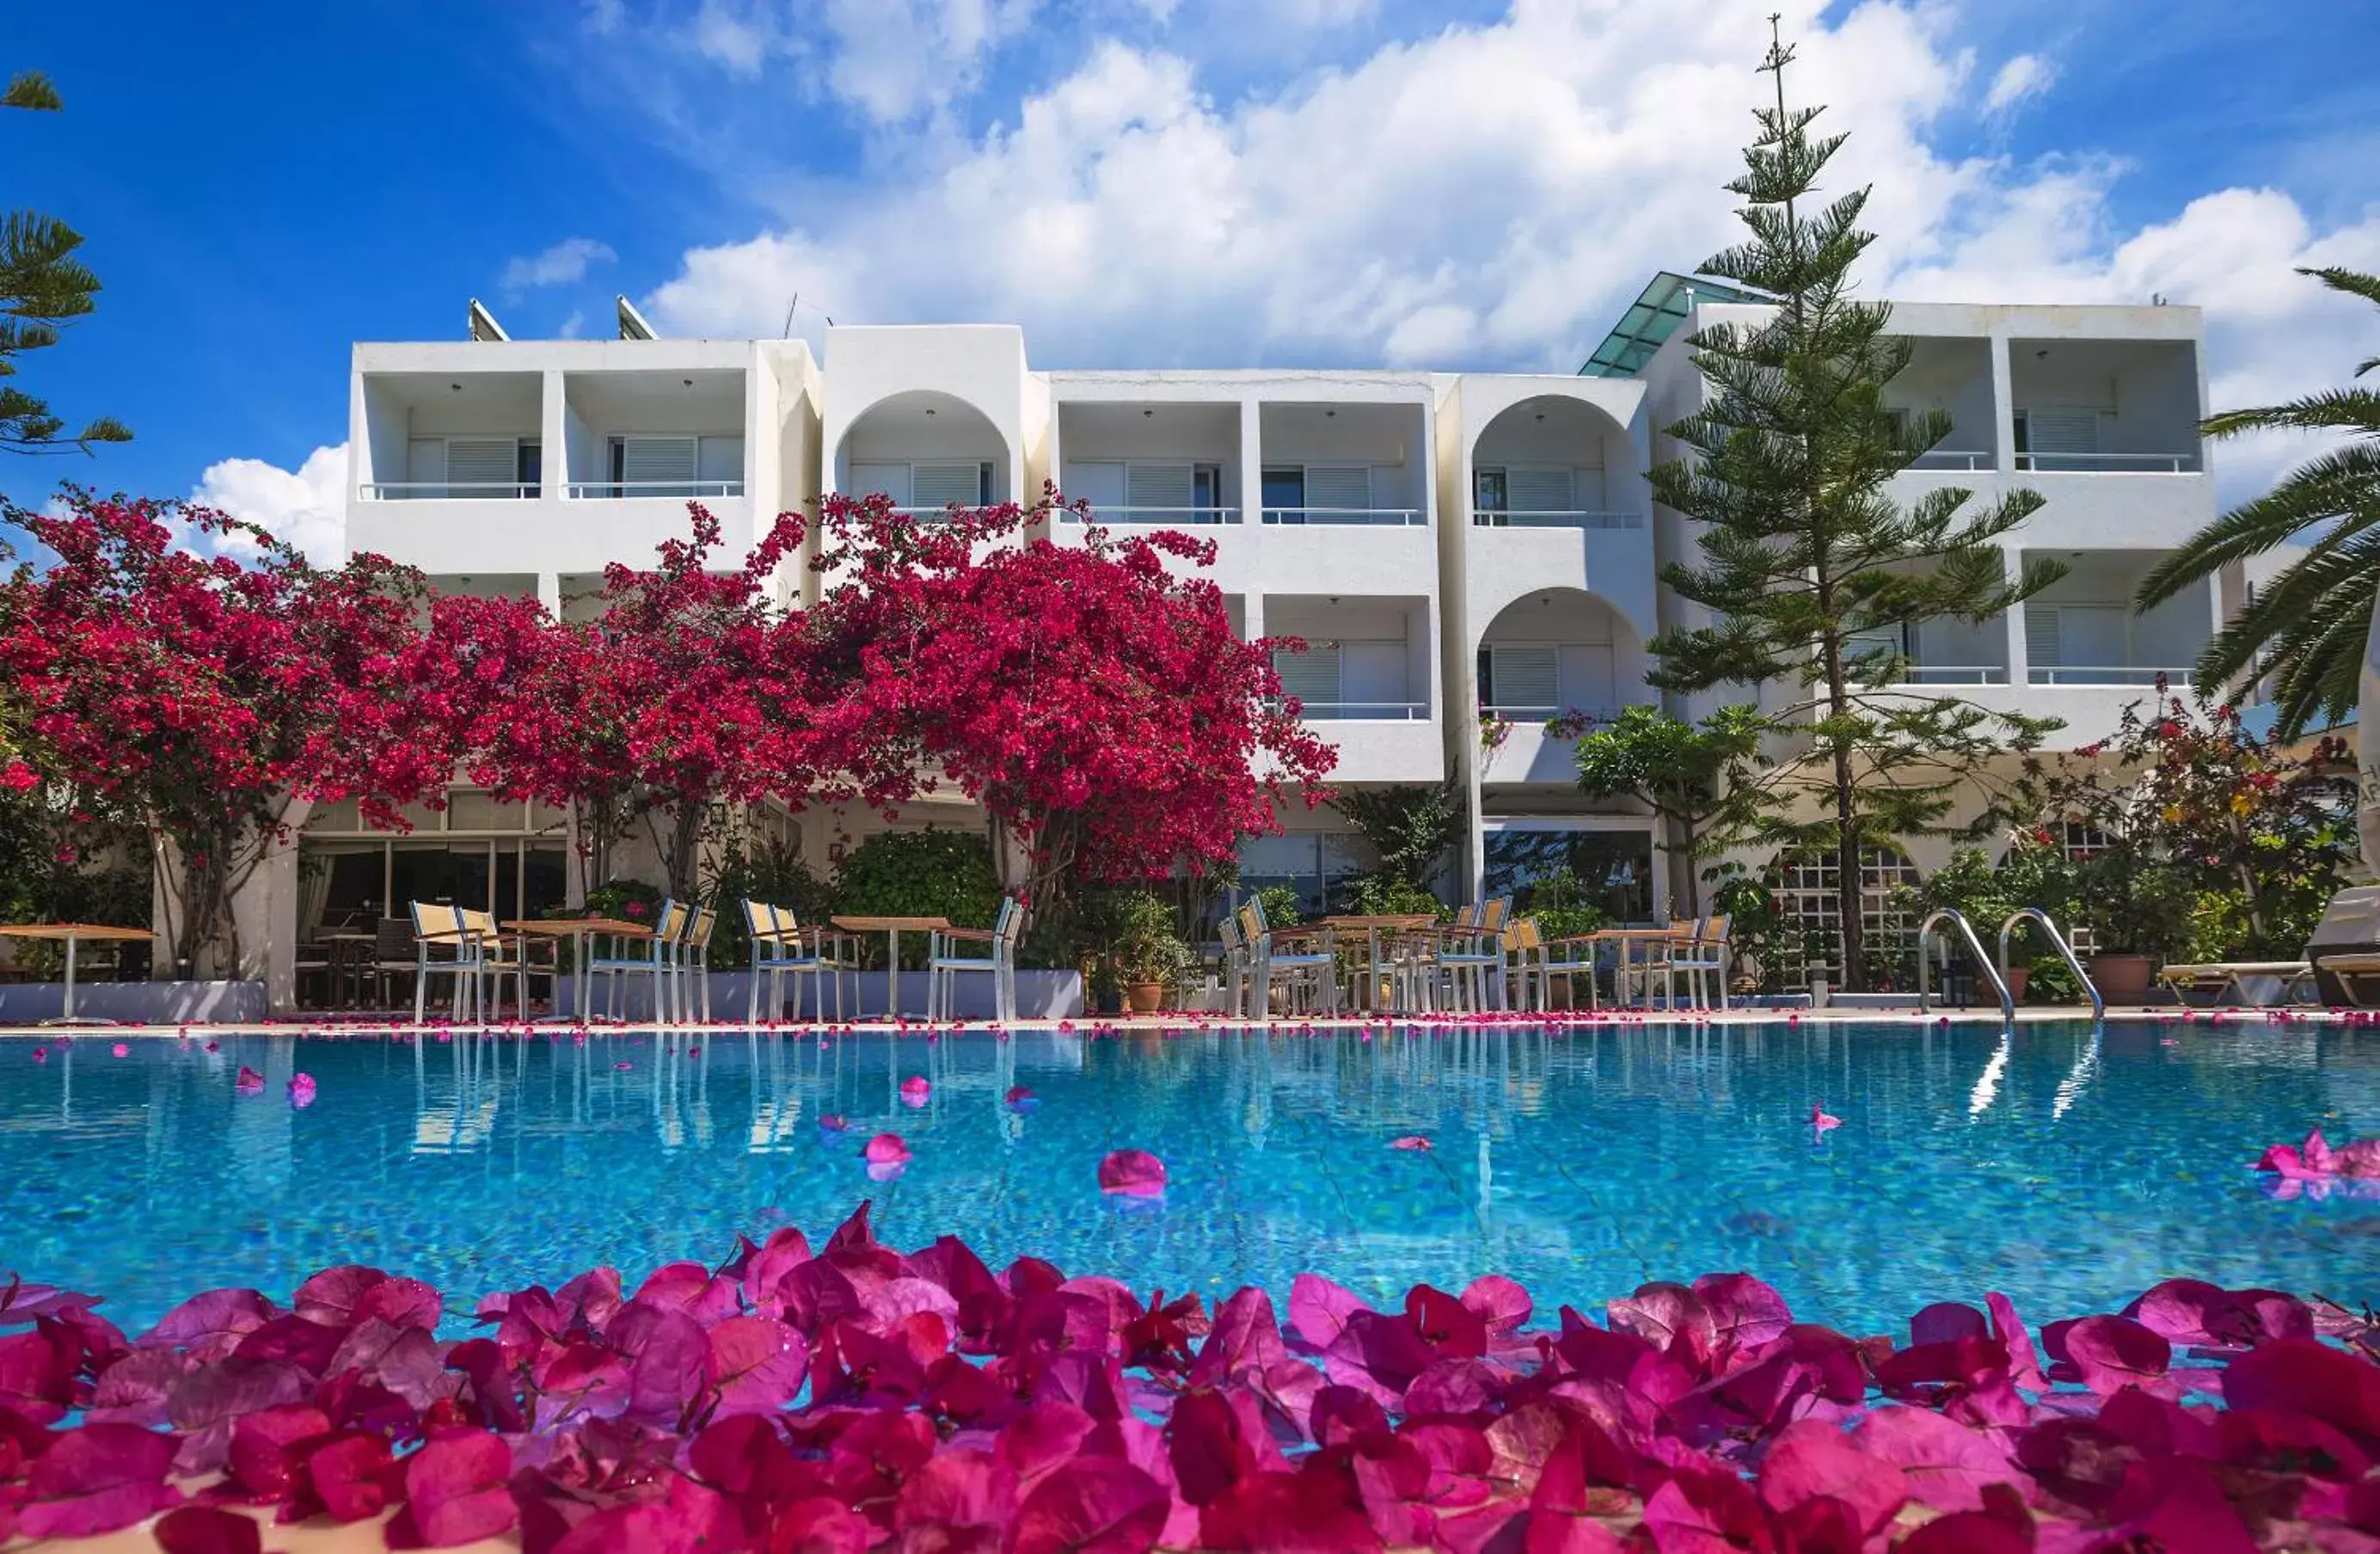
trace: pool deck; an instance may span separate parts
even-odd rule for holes
[[[1565,1029],[1924,1024],[1998,1027],[2007,1025],[2071,1024],[2090,1017],[2086,1006],[2029,1006],[2009,1016],[1992,1010],[1852,1007],[1679,1011],[1612,1010],[1471,1015],[1346,1014],[1251,1021],[1195,1013],[941,1023],[880,1017],[844,1022],[660,1024],[650,1022],[519,1021],[456,1024],[362,1016],[326,1021],[300,1018],[238,1024],[0,1026],[0,1038],[181,1040],[230,1037],[395,1038],[463,1034],[534,1038],[603,1034],[732,1035],[753,1029],[772,1033],[853,1036],[1051,1034],[1096,1038],[1246,1031],[1302,1037],[1396,1032],[1450,1033],[1552,1027]],[[2107,1024],[2217,1026],[2380,1025],[2380,1011],[2291,1007],[2153,1005],[2108,1009]]]

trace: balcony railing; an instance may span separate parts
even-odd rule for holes
[[[1580,510],[1491,510],[1475,512],[1474,526],[1593,530],[1633,530],[1644,527],[1644,516],[1633,512],[1609,512]]]
[[[1425,511],[1415,509],[1360,509],[1309,507],[1264,508],[1261,521],[1268,525],[1342,525],[1399,527],[1427,525]]]
[[[1236,524],[1242,522],[1241,509],[1231,507],[1095,506],[1087,522],[1111,526],[1150,526]],[[1062,515],[1062,521],[1080,523],[1086,521],[1078,515],[1070,511]]]
[[[574,481],[565,485],[566,497],[575,500],[611,500],[647,497],[684,498],[738,497],[744,495],[744,482],[738,479],[713,480]]]
[[[1902,665],[1900,677],[1902,684],[1936,686],[1981,686],[2008,684],[2010,679],[2009,670],[1998,665],[1911,664]]]
[[[1618,722],[1621,714],[1618,708],[1592,708],[1498,704],[1486,704],[1481,707],[1481,717],[1517,724],[1544,723],[1559,719],[1573,719],[1583,722],[1600,725]]]
[[[1914,470],[1934,470],[1992,471],[1996,467],[1996,455],[1988,450],[1959,450],[1937,448],[1919,455],[1908,467]]]
[[[1302,721],[1415,722],[1428,720],[1429,710],[1427,702],[1324,702],[1301,700],[1298,714]],[[1276,710],[1286,705],[1285,699],[1275,698],[1270,704]]]
[[[2016,469],[2028,472],[2132,472],[2174,473],[2195,472],[2200,468],[2198,454],[2192,452],[2167,454],[2109,453],[2021,453],[2015,455]]]
[[[2192,672],[2188,668],[2125,665],[2118,666],[2059,665],[2029,667],[2029,683],[2038,686],[2153,686],[2162,677],[2169,686],[2179,688],[2188,687],[2192,682]]]
[[[388,481],[362,483],[358,489],[359,499],[369,501],[427,500],[533,499],[541,496],[541,482],[520,482]]]

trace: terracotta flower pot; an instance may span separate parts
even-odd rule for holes
[[[2008,968],[2002,975],[2012,1000],[2020,1003],[2023,1002],[2029,980],[2030,967],[2023,965],[2015,965]]]
[[[1162,1005],[1165,986],[1160,982],[1132,983],[1126,989],[1130,1012],[1136,1014],[1155,1014]]]
[[[2108,1004],[2139,1003],[2144,1002],[2149,988],[2153,967],[2152,958],[2146,954],[2102,953],[2093,955],[2090,962],[2091,977]]]

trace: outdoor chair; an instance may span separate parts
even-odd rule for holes
[[[1222,953],[1220,965],[1225,1014],[1236,1020],[1246,1016],[1247,991],[1253,974],[1252,957],[1247,941],[1242,933],[1238,914],[1226,913],[1219,926],[1219,933]]]
[[[1437,979],[1444,986],[1449,1007],[1458,1012],[1477,1013],[1501,1005],[1505,991],[1506,958],[1503,929],[1511,906],[1511,897],[1498,897],[1474,906],[1459,918],[1436,956]]]
[[[716,913],[710,907],[704,906],[694,909],[688,916],[684,932],[675,948],[680,987],[677,996],[681,1018],[693,1019],[698,1006],[698,1022],[707,1025],[712,1020],[710,983],[709,947],[716,927]]]
[[[528,1018],[529,977],[546,977],[550,994],[559,969],[557,961],[537,961],[530,958],[528,941],[516,934],[506,940],[491,913],[461,908],[465,929],[471,935],[480,956],[480,980],[475,995],[480,1005],[482,1018],[492,1019],[502,1014],[504,984],[508,977],[516,983],[514,1005],[522,1020]],[[491,1002],[485,994],[492,985],[494,996]]]
[[[1273,929],[1267,924],[1260,900],[1252,898],[1240,908],[1242,934],[1251,956],[1254,980],[1251,1017],[1263,1018],[1269,1014],[1272,989],[1278,985],[1285,989],[1288,1012],[1294,1013],[1301,993],[1310,1008],[1318,1003],[1322,1013],[1335,1014],[1339,1006],[1338,962],[1333,937],[1328,929]],[[1275,946],[1319,942],[1320,950],[1279,950]]]
[[[415,1024],[419,1025],[426,1021],[426,1000],[431,979],[440,975],[451,978],[451,1018],[458,1022],[466,1018],[467,1007],[476,1014],[478,985],[482,956],[479,941],[469,930],[461,909],[449,904],[410,903],[415,953]]]
[[[1674,965],[1680,955],[1690,955],[1705,924],[1699,919],[1672,919],[1666,938],[1658,941],[1658,949],[1648,943],[1645,957],[1627,965],[1627,977],[1634,979],[1636,996],[1648,1009],[1654,1002],[1653,986],[1656,977],[1661,981],[1663,1007],[1676,1007]],[[1615,997],[1623,1006],[1631,1001],[1627,989],[1619,984],[1619,974],[1615,972]]]
[[[656,916],[654,935],[650,939],[627,941],[628,949],[616,948],[612,954],[591,956],[587,968],[590,976],[605,977],[607,1017],[619,1018],[623,979],[634,977],[650,977],[655,1023],[668,1023],[672,1017],[669,994],[677,939],[685,932],[688,908],[673,899],[665,899]],[[589,1003],[594,1002],[590,987]]]
[[[1682,974],[1690,980],[1689,1006],[1699,1010],[1710,1008],[1709,985],[1715,980],[1718,992],[1718,1007],[1722,1011],[1729,1009],[1729,942],[1730,917],[1726,914],[1713,914],[1701,919],[1692,942],[1671,953],[1667,963],[1672,978]]]
[[[928,1021],[950,1019],[957,977],[968,974],[986,974],[991,977],[995,1020],[1004,1023],[1015,1021],[1014,959],[1016,943],[1023,930],[1025,910],[1014,897],[1004,897],[991,929],[953,927],[935,930],[929,939],[928,961]],[[960,944],[983,944],[985,952],[978,956],[958,953]]]
[[[759,1023],[763,980],[772,980],[771,1019],[783,1014],[785,977],[797,978],[793,1013],[799,1017],[800,991],[798,978],[809,977],[813,988],[814,1017],[822,1020],[826,989],[817,984],[820,976],[832,982],[839,1021],[845,1017],[844,975],[856,975],[856,962],[839,954],[839,940],[820,929],[801,929],[790,910],[747,898],[744,907],[751,951],[751,975],[747,1022]]]
[[[1506,959],[1504,1007],[1518,1012],[1541,1012],[1549,1007],[1550,996],[1545,981],[1545,957],[1547,953],[1537,923],[1533,917],[1524,917],[1508,923],[1502,937]]]
[[[368,983],[374,1008],[396,1007],[397,1000],[393,994],[393,986],[399,978],[416,976],[415,930],[411,918],[378,918],[370,960],[357,967],[358,1001],[363,1000]]]

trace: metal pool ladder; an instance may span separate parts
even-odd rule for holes
[[[1919,994],[1921,1011],[1931,1007],[1929,988],[1930,943],[1935,925],[1947,919],[1955,926],[1970,950],[1982,975],[1988,978],[1998,997],[2004,1015],[2013,1016],[2014,1002],[1997,965],[1985,953],[1967,917],[1954,908],[1937,909],[1925,919],[1917,933]]]
[[[2013,931],[2018,925],[2029,919],[2035,923],[2071,971],[2089,999],[2096,1017],[2103,1017],[2106,1010],[2103,997],[2054,922],[2042,908],[2027,905],[2012,914],[2000,927],[1998,940],[1998,966],[2004,973],[2008,965],[2009,950]]]

